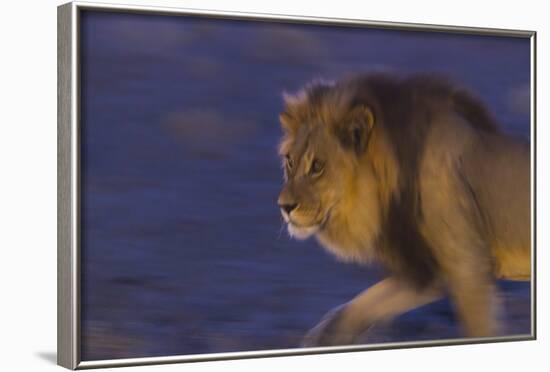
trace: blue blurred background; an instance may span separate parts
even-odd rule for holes
[[[285,233],[275,201],[282,181],[276,146],[281,134],[277,118],[282,107],[281,92],[294,91],[313,78],[335,79],[351,73],[381,69],[402,73],[433,72],[445,74],[478,94],[507,131],[529,138],[530,45],[527,39],[359,28],[84,11],[81,18],[82,222],[82,360],[290,348],[296,347],[305,331],[316,323],[327,310],[346,301],[382,277],[381,270],[338,263],[312,241],[292,242]],[[393,324],[376,328],[366,342],[460,338],[452,307],[444,300],[399,317]],[[529,283],[501,282],[500,286],[506,306],[506,333],[530,333],[530,304]]]

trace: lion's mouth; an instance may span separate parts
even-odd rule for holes
[[[287,229],[291,237],[301,240],[307,239],[309,237],[321,231],[325,228],[330,217],[332,208],[329,209],[322,217],[318,217],[313,220],[317,222],[309,224],[302,224],[298,223],[291,218],[288,214],[283,213],[283,217],[287,225]]]
[[[287,229],[290,236],[299,240],[304,240],[310,237],[319,231],[319,225],[305,226],[299,226],[295,225],[291,222],[290,221],[287,225]]]

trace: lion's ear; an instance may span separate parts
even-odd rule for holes
[[[367,148],[375,123],[375,119],[373,111],[369,106],[362,105],[353,109],[339,130],[339,136],[343,146],[347,148],[352,149],[359,155],[363,153]]]

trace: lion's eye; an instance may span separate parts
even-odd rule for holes
[[[310,173],[312,176],[316,176],[321,175],[324,169],[324,164],[320,161],[316,159],[314,159],[311,165],[310,169]]]
[[[289,154],[285,155],[285,162],[288,170],[292,170],[293,166],[293,162],[290,156],[288,155]]]

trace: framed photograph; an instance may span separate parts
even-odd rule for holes
[[[58,7],[58,364],[71,369],[490,342],[535,340],[535,207],[536,203],[535,32],[338,19],[72,2]]]

